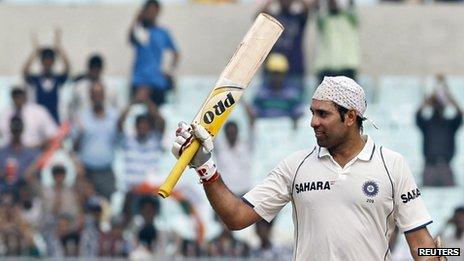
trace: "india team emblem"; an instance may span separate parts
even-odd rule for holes
[[[362,189],[365,195],[369,197],[374,197],[378,194],[379,190],[379,185],[374,181],[370,180],[368,181],[367,181],[363,184]]]

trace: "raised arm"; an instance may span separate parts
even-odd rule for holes
[[[131,23],[129,28],[128,37],[130,43],[133,44],[137,44],[138,42],[135,36],[135,29],[136,27],[140,22],[143,9],[141,10],[139,10],[134,18]]]
[[[62,45],[62,32],[60,28],[56,28],[54,38],[55,36],[55,49],[59,57],[62,59],[64,67],[64,70],[63,74],[68,75],[69,75],[71,68],[69,60],[66,54]]]
[[[35,58],[39,55],[39,50],[37,37],[35,34],[31,36],[31,40],[33,48],[33,50],[32,52],[26,61],[26,62],[23,67],[22,72],[24,80],[27,81],[28,76],[31,74],[31,68]]]
[[[147,99],[145,103],[148,109],[148,112],[153,121],[154,129],[159,132],[162,133],[164,133],[165,127],[165,120],[160,113],[158,107],[151,99]]]
[[[462,115],[463,113],[462,108],[461,108],[456,100],[451,93],[448,86],[446,84],[444,90],[444,91],[451,104],[458,112],[458,113]]]
[[[173,144],[172,152],[178,159],[184,149],[190,145],[193,139],[193,133],[198,140],[202,143],[202,146],[190,163],[190,167],[195,169],[199,176],[208,199],[211,205],[215,211],[230,230],[237,230],[242,229],[262,219],[252,207],[236,196],[229,190],[220,177],[215,164],[211,158],[211,152],[213,149],[213,144],[212,139],[208,132],[202,127],[198,125],[193,125],[193,128],[188,124],[181,122],[176,132],[176,139]]]
[[[119,118],[118,117],[117,125],[117,129],[120,134],[121,132],[122,134],[123,130],[124,123],[127,117],[129,110],[133,103],[131,102],[122,112]]]
[[[209,184],[204,184],[203,186],[208,199],[215,212],[220,216],[222,221],[227,225],[228,229],[233,230],[239,230],[247,227],[262,219],[254,210],[254,209],[232,193],[227,187],[220,177],[218,180]]]

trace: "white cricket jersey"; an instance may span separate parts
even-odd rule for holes
[[[244,198],[264,220],[271,221],[288,202],[292,202],[294,230],[294,260],[390,260],[388,242],[396,224],[401,230],[406,233],[425,226],[432,222],[420,195],[419,191],[408,166],[400,154],[375,144],[369,136],[367,142],[359,154],[342,168],[334,160],[326,148],[317,146],[310,150],[296,152],[280,162],[264,181],[246,194]]]

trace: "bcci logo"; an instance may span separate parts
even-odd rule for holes
[[[369,180],[371,181],[367,181],[363,184],[362,189],[364,194],[369,197],[374,197],[378,194],[379,190],[379,186],[378,186],[377,182],[373,181]]]

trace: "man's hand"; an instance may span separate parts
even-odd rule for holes
[[[171,150],[175,157],[179,158],[184,150],[190,145],[195,138],[199,140],[202,145],[192,160],[189,164],[190,167],[195,169],[200,177],[202,182],[208,181],[217,175],[217,169],[215,164],[211,158],[211,152],[214,147],[212,137],[204,127],[200,125],[195,124],[189,125],[184,122],[180,122],[176,131],[176,138],[174,142]]]
[[[437,236],[434,240],[434,242],[437,248],[443,248],[444,246],[443,242],[442,241],[440,236]],[[442,261],[446,261],[447,259],[446,257],[442,256],[437,258],[439,259],[437,260]]]

